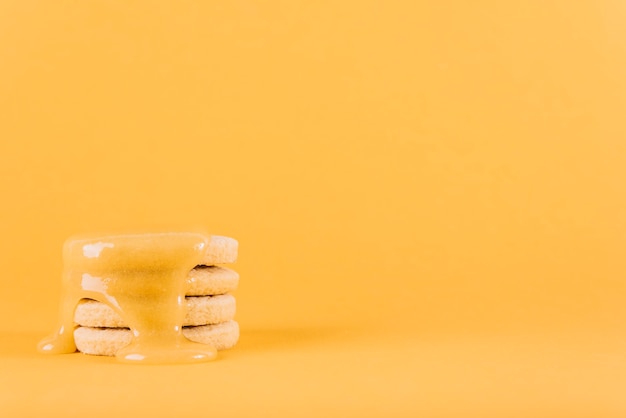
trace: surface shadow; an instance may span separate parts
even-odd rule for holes
[[[302,348],[307,348],[331,344],[335,345],[349,341],[361,333],[353,329],[336,327],[277,327],[273,328],[242,328],[239,341],[233,349],[219,352],[218,360],[227,358],[240,353],[279,352]],[[2,332],[0,336],[0,358],[12,358],[16,357],[25,358],[43,358],[42,354],[37,351],[38,342],[48,335],[44,333]],[[89,358],[111,360],[111,358],[98,356],[89,356]]]
[[[355,335],[355,331],[347,328],[331,327],[292,327],[282,328],[279,327],[275,328],[252,328],[250,329],[242,328],[239,342],[235,348],[236,351],[241,352],[279,351],[327,344],[348,341],[351,337]]]

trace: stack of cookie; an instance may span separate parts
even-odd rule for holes
[[[191,341],[210,345],[219,350],[231,348],[237,343],[239,336],[239,325],[234,319],[236,308],[235,297],[229,293],[236,289],[240,278],[236,271],[219,265],[233,263],[237,260],[238,242],[230,237],[211,236],[207,251],[200,264],[191,270],[186,279],[185,303],[186,311],[182,334]],[[106,304],[94,300],[82,299],[75,308],[74,321],[77,326],[74,332],[74,338],[77,349],[86,354],[114,356],[118,350],[128,345],[132,339],[132,333],[121,316]]]

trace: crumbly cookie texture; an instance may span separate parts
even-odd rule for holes
[[[86,354],[94,355],[113,356],[122,348],[130,344],[132,337],[132,332],[126,328],[105,328],[79,327],[74,330],[75,343],[78,350]],[[218,324],[188,327],[183,327],[183,335],[191,341],[206,344],[214,347],[218,350],[225,350],[233,347],[237,342],[239,338],[239,326],[236,321],[232,320]]]
[[[228,264],[233,263],[237,260],[238,250],[238,241],[233,238],[223,236],[211,235],[209,240],[208,247],[203,258],[199,264],[204,265]]]
[[[239,274],[235,271],[226,267],[216,266],[208,266],[200,265],[191,270],[186,279],[186,287],[185,292],[186,296],[194,296],[217,295],[225,294],[233,291],[237,289],[239,281]]]
[[[193,326],[215,324],[228,321],[234,318],[236,310],[236,302],[235,297],[229,294],[224,295],[210,296],[194,296],[185,298],[186,308],[185,318],[183,322],[183,326]],[[94,327],[125,328],[129,326],[119,314],[106,304],[97,301],[85,299],[80,301],[76,308],[74,316],[74,322],[81,326]]]

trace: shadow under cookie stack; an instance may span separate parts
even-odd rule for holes
[[[211,345],[219,351],[231,348],[236,344],[239,338],[239,325],[234,319],[236,308],[235,297],[230,293],[238,287],[239,277],[238,272],[220,265],[233,263],[237,260],[238,242],[231,238],[219,236],[211,236],[206,253],[200,264],[190,271],[185,280],[185,315],[182,332],[187,339],[194,342]],[[108,305],[94,300],[84,299],[77,304],[74,314],[75,329],[74,338],[78,351],[93,355],[115,356],[118,351],[132,342],[133,334],[123,318]]]

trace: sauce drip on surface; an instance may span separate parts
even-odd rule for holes
[[[214,347],[189,341],[182,334],[182,324],[185,313],[185,282],[188,272],[199,263],[207,249],[209,238],[204,234],[189,232],[134,234],[74,238],[66,241],[63,251],[64,266],[63,279],[63,291],[60,313],[60,323],[56,333],[40,342],[38,349],[46,353],[71,353],[76,351],[73,334],[75,325],[73,319],[76,304],[83,298],[96,300],[108,305],[122,316],[133,332],[133,341],[115,355],[119,361],[138,363],[181,363],[207,361],[215,358],[217,353]]]

